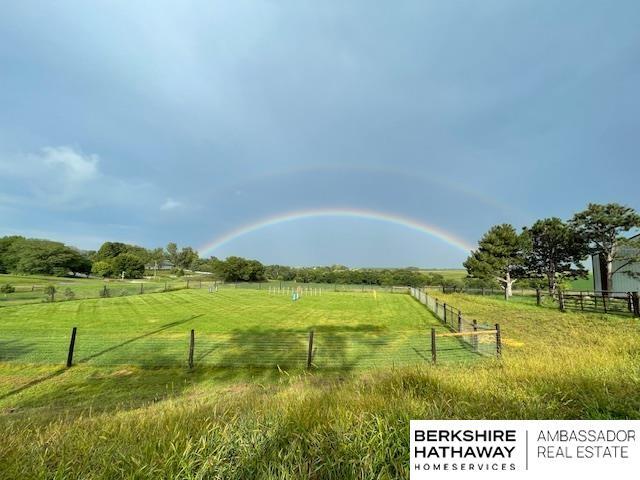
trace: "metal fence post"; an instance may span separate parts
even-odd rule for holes
[[[313,354],[313,346],[314,332],[312,329],[309,333],[308,348],[307,363],[307,367],[309,370],[312,366]]]
[[[435,328],[431,328],[431,345],[432,361],[434,365],[436,362],[437,349],[436,348],[436,332]]]
[[[70,342],[68,352],[67,362],[66,365],[67,367],[71,367],[73,363],[73,356],[75,344],[77,329],[77,327],[73,327],[72,330]]]
[[[458,332],[462,332],[462,317],[461,312],[462,311],[458,310],[458,317],[457,315],[458,323]]]
[[[478,329],[477,324],[477,320],[474,319],[472,323],[473,330],[474,334],[472,336],[472,342],[473,350],[474,352],[478,352],[478,338],[477,333]]]
[[[501,333],[500,326],[499,324],[495,324],[496,334],[496,353],[498,357],[499,355],[500,357],[502,348],[501,347]]]
[[[195,333],[194,329],[191,329],[190,336],[189,355],[188,359],[189,369],[193,369],[194,367],[194,357],[195,337]]]

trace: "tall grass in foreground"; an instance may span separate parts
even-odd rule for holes
[[[640,418],[640,330],[638,320],[608,316],[561,313],[543,308],[461,295],[449,295],[442,299],[460,308],[470,318],[502,324],[505,346],[503,359],[470,364],[380,370],[357,374],[281,373],[276,380],[258,381],[248,377],[224,382],[207,382],[206,377],[217,372],[199,372],[177,392],[123,408],[114,399],[93,412],[72,407],[82,399],[97,394],[97,389],[129,385],[126,379],[153,373],[133,368],[101,373],[96,381],[96,372],[85,366],[58,378],[58,395],[71,398],[68,410],[6,413],[0,418],[0,478],[238,478],[297,479],[408,478],[410,418],[446,419],[535,418]],[[84,391],[83,375],[90,381]],[[114,375],[118,382],[107,381]]]

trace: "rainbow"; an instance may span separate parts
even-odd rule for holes
[[[364,209],[346,208],[325,208],[321,209],[311,209],[288,212],[275,215],[247,224],[216,237],[213,241],[202,246],[198,250],[203,257],[211,255],[220,248],[238,238],[259,230],[283,223],[312,218],[329,217],[344,217],[379,221],[402,226],[428,235],[443,241],[450,245],[468,253],[476,247],[444,229],[413,219],[399,215]]]

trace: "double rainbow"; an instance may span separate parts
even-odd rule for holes
[[[439,227],[404,216],[371,210],[350,208],[325,208],[323,209],[312,209],[293,211],[270,216],[234,229],[223,234],[198,249],[202,256],[209,256],[214,254],[218,249],[243,236],[272,226],[304,219],[327,217],[344,217],[379,221],[401,226],[420,232],[443,241],[452,246],[467,253],[476,248],[461,238]]]

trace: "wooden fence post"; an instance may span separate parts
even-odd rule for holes
[[[580,291],[580,301],[581,311],[584,311],[584,304],[583,293],[584,292]]]
[[[189,289],[190,281],[191,280],[187,279],[186,284],[186,288]]]
[[[195,333],[194,329],[191,329],[190,335],[190,339],[189,352],[188,361],[189,369],[193,369],[194,367],[194,359],[195,337]]]
[[[443,303],[444,319],[444,323],[447,324],[447,304],[445,303]]]
[[[457,318],[458,322],[458,332],[462,332],[462,317],[461,312],[462,311],[458,310],[458,314]]]
[[[565,311],[565,304],[563,292],[560,290],[558,291],[558,295],[559,307],[560,311]]]
[[[436,346],[436,332],[435,328],[431,328],[431,345],[432,361],[434,365],[436,362],[437,351]]]
[[[607,297],[604,292],[602,292],[602,296],[604,312],[605,314],[608,313],[607,310]]]
[[[307,367],[309,370],[312,366],[313,354],[313,346],[314,332],[312,329],[309,333],[308,348],[307,363]]]
[[[78,327],[73,327],[72,330],[71,336],[68,353],[67,361],[66,365],[67,367],[71,367],[73,363],[73,355],[74,351],[77,328]]]
[[[437,298],[435,300],[435,310],[436,316],[438,316],[439,304],[439,302]]]
[[[144,285],[142,282],[140,285],[140,294],[143,294],[144,289]]]
[[[537,306],[540,306],[541,304],[541,292],[539,288],[536,288],[536,302]]]
[[[496,334],[496,352],[497,356],[501,356],[501,333],[500,326],[499,324],[495,324]]]
[[[632,293],[632,299],[634,314],[635,317],[640,317],[640,296],[638,292],[637,291]]]

